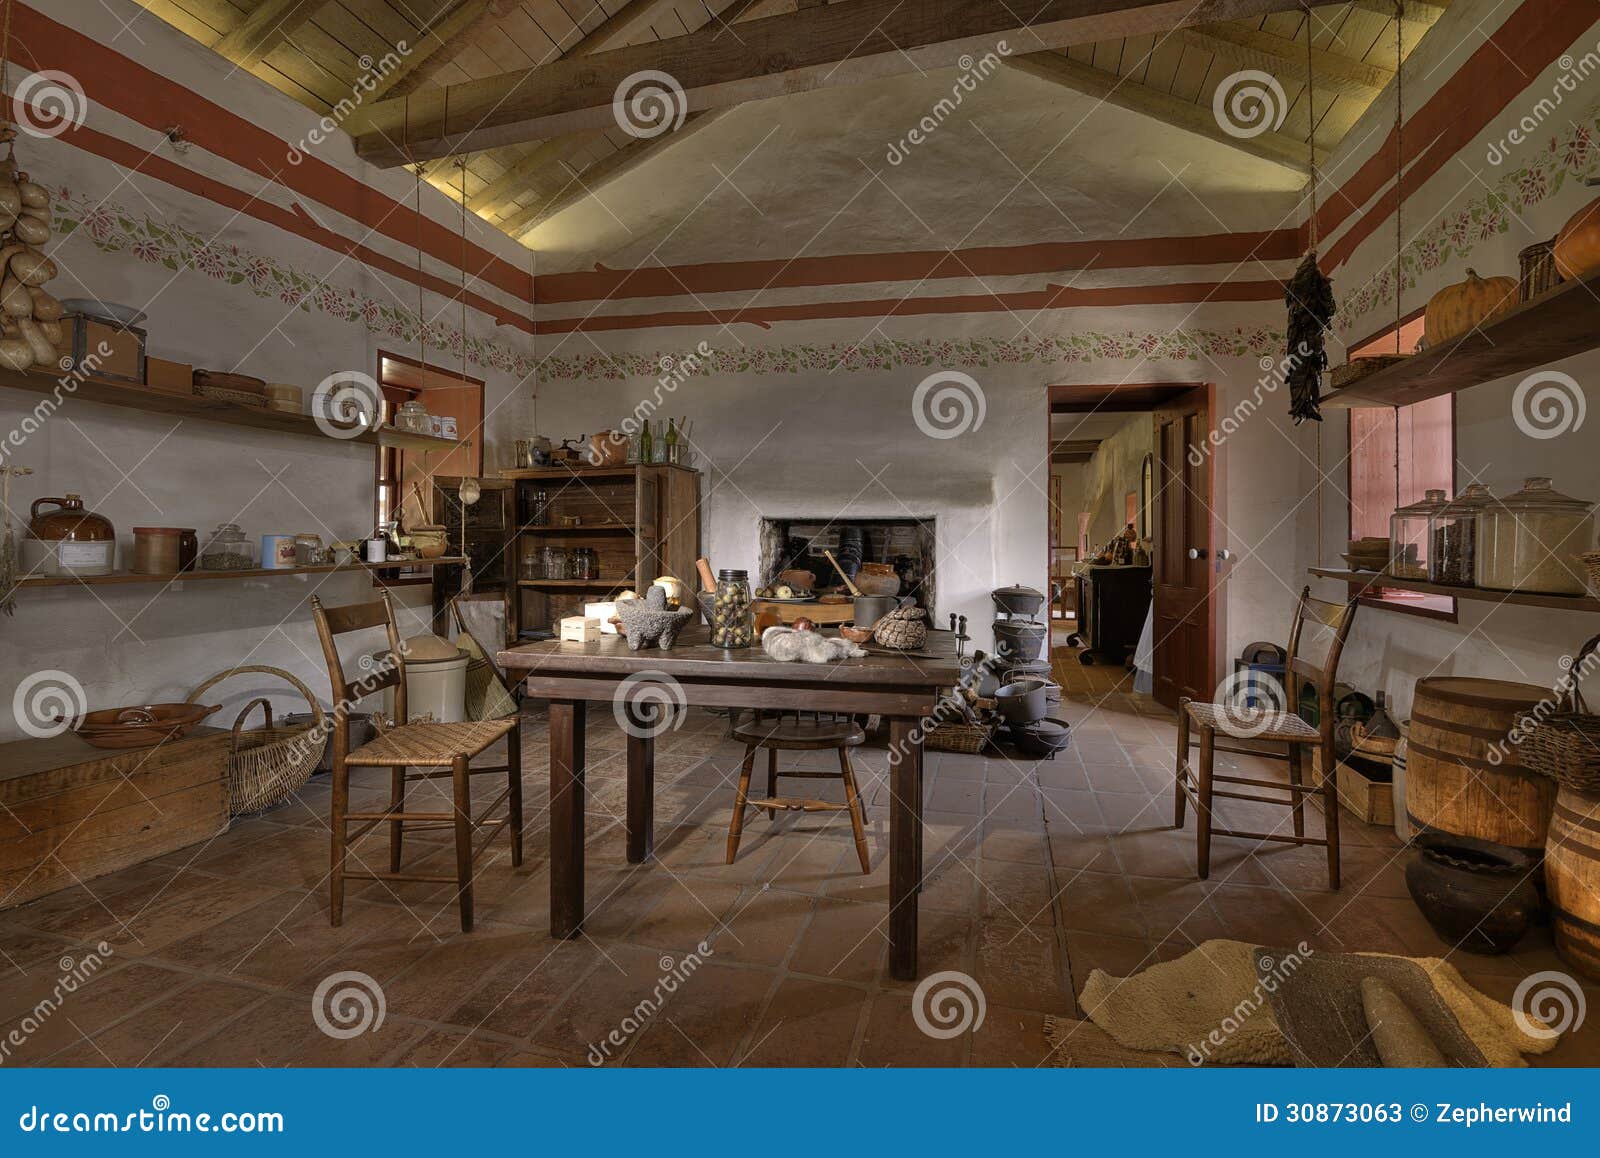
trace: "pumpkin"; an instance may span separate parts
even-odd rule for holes
[[[1581,279],[1600,270],[1600,198],[1580,210],[1561,228],[1553,247],[1553,255],[1556,266],[1561,275],[1568,280]]]
[[[1435,348],[1513,309],[1519,302],[1519,284],[1517,279],[1509,277],[1480,278],[1473,269],[1468,269],[1466,281],[1442,288],[1428,302],[1425,312],[1425,338],[1429,348]]]

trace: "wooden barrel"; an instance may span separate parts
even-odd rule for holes
[[[1600,796],[1588,795],[1563,787],[1556,799],[1546,847],[1545,876],[1557,950],[1564,960],[1591,979],[1600,980]]]
[[[1529,684],[1465,677],[1429,677],[1416,682],[1407,750],[1406,808],[1409,819],[1419,829],[1475,838],[1512,846],[1536,858],[1542,857],[1557,787],[1554,782],[1521,766],[1519,746],[1507,738],[1522,716],[1551,694],[1548,689]]]

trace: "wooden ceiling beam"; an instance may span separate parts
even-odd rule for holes
[[[1433,24],[1450,6],[1451,0],[1405,0],[1405,20]],[[1394,0],[1350,0],[1351,7],[1357,9],[1393,18],[1396,10]]]
[[[463,0],[441,24],[437,36],[430,35],[433,48],[398,78],[391,76],[389,86],[377,99],[402,97],[416,91],[476,40],[521,6],[521,0]],[[582,56],[618,47],[670,0],[630,0],[563,53],[560,59]]]
[[[418,43],[407,45],[409,50],[397,67],[389,72],[370,99],[381,100],[411,91],[421,79],[444,64],[464,46],[463,34],[476,26],[490,9],[491,0],[461,0],[453,8],[420,31]],[[448,54],[441,61],[435,58],[447,50]]]
[[[218,40],[212,47],[217,52],[242,68],[250,69],[283,43],[312,17],[327,0],[265,0],[247,14],[241,22]]]
[[[720,26],[657,42],[625,47],[453,86],[446,90],[416,92],[409,102],[393,98],[361,107],[346,122],[361,157],[385,167],[613,125],[612,100],[625,79],[645,69],[667,73],[685,93],[685,108],[692,111],[956,65],[962,56],[994,53],[1002,40],[1012,52],[1051,49],[1297,9],[1302,0],[1063,0],[1042,0],[1020,17],[1008,0],[968,0],[956,6],[927,0],[854,0],[753,20],[735,36],[719,36]]]
[[[1184,29],[1178,35],[1182,42],[1237,64],[1271,74],[1281,81],[1304,82],[1307,63],[1306,45],[1291,39],[1231,25],[1219,25],[1198,29]],[[1312,49],[1311,63],[1319,89],[1369,102],[1393,79],[1392,70],[1319,49]]]
[[[1304,174],[1310,152],[1305,143],[1271,130],[1247,138],[1234,136],[1221,128],[1211,107],[1187,101],[1120,76],[1088,66],[1053,51],[1009,58],[1006,62],[1008,66],[1102,102],[1135,112]]]

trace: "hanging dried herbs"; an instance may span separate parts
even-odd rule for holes
[[[1312,251],[1305,256],[1286,288],[1287,323],[1286,380],[1290,390],[1290,415],[1296,424],[1306,420],[1321,421],[1319,402],[1321,376],[1328,363],[1324,345],[1324,335],[1334,316],[1336,309],[1331,283],[1322,273],[1317,263],[1316,253]]]

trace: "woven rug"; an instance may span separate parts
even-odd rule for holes
[[[1522,1055],[1544,1053],[1554,1048],[1560,1038],[1523,1032],[1509,1007],[1475,990],[1444,959],[1276,950],[1228,940],[1209,940],[1173,961],[1156,964],[1124,979],[1096,970],[1090,974],[1077,1001],[1090,1020],[1123,1049],[1177,1055],[1190,1064],[1249,1064],[1282,1066],[1317,1063],[1337,1043],[1311,1051],[1291,1045],[1274,1011],[1274,1003],[1308,991],[1293,980],[1309,961],[1320,959],[1317,975],[1337,968],[1358,987],[1365,962],[1376,966],[1365,971],[1392,979],[1409,971],[1388,963],[1400,962],[1422,971],[1460,1032],[1456,1062],[1503,1067],[1526,1065]],[[1308,1004],[1285,1017],[1301,1042],[1310,1026],[1328,1027],[1342,1020]],[[1353,1042],[1365,1034],[1346,1014],[1340,1032]],[[1069,1018],[1066,1025],[1045,1031],[1058,1037],[1072,1032]],[[1107,1060],[1075,1064],[1142,1064]],[[1482,1062],[1469,1060],[1474,1049]]]

